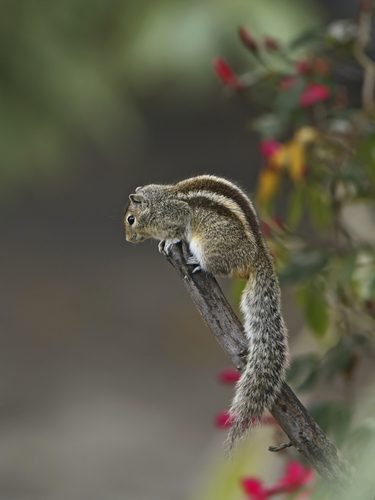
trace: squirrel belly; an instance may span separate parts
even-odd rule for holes
[[[237,384],[235,394],[230,411],[233,421],[228,438],[229,453],[236,443],[255,422],[259,421],[265,409],[271,409],[281,390],[288,361],[287,331],[281,314],[280,291],[272,260],[264,239],[256,212],[249,198],[239,187],[225,179],[209,175],[202,175],[169,185],[149,185],[138,188],[135,193],[129,196],[130,200],[124,216],[126,239],[135,243],[151,237],[163,240],[158,248],[168,251],[168,246],[177,241],[188,242],[192,257],[187,264],[199,264],[198,268],[217,276],[231,276],[248,280],[242,295],[241,305],[244,321],[244,332],[248,341],[248,351],[246,365]]]

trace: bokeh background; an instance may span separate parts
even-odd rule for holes
[[[240,24],[285,40],[331,19],[354,16],[357,1],[260,0],[162,1],[96,0],[2,1],[0,28],[0,230],[1,242],[0,323],[0,498],[6,500],[168,500],[206,498],[204,493],[213,461],[220,461],[224,433],[213,428],[212,415],[228,404],[233,390],[218,386],[214,374],[228,362],[202,321],[170,265],[158,254],[156,242],[134,246],[125,242],[121,219],[128,195],[138,185],[153,182],[169,182],[200,173],[213,173],[239,181],[251,193],[260,167],[256,139],[245,127],[252,108],[223,91],[212,70],[211,58],[219,53],[245,67],[246,55],[235,34]],[[285,292],[285,317],[292,334],[301,321]]]

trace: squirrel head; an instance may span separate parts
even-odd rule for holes
[[[145,194],[141,192],[141,188],[137,188],[135,194],[130,194],[128,204],[125,210],[124,220],[126,240],[135,243],[143,241],[151,236],[149,221],[150,217],[151,201]]]

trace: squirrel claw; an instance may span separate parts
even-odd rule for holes
[[[158,249],[160,253],[165,254],[166,254],[165,249],[165,245],[166,241],[165,240],[161,240],[158,245]]]
[[[197,266],[192,270],[192,274],[193,273],[197,272],[201,270],[201,267],[200,263],[196,258],[196,257],[192,255],[192,256],[189,257],[186,262],[187,264],[188,265],[192,265]]]

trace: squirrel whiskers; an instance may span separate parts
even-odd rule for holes
[[[240,188],[225,179],[208,175],[190,178],[172,185],[150,185],[137,188],[135,194],[131,194],[124,220],[127,241],[138,242],[151,237],[160,240],[159,250],[167,253],[172,244],[183,241],[189,245],[191,256],[186,263],[195,266],[194,271],[202,270],[217,276],[231,276],[248,280],[241,299],[241,308],[244,318],[244,331],[249,343],[246,366],[236,387],[236,392],[230,412],[234,420],[228,435],[228,452],[254,423],[260,419],[265,409],[272,407],[280,392],[285,376],[285,371],[288,361],[287,331],[281,313],[279,284],[274,270],[273,263],[264,239],[256,212],[250,200]]]

